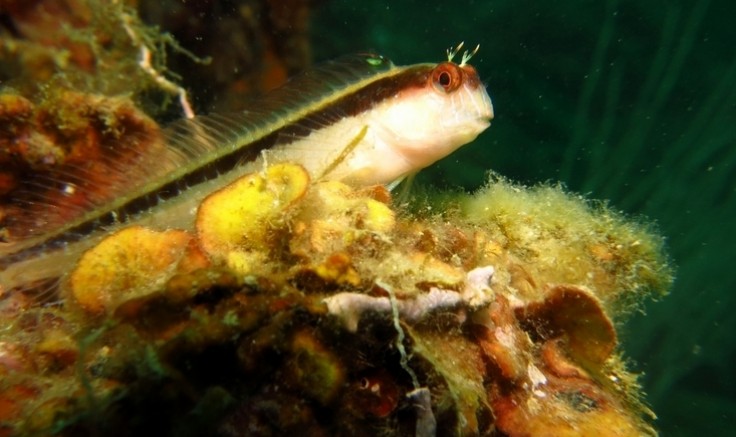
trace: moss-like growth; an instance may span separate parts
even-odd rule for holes
[[[581,196],[565,192],[560,186],[542,185],[529,188],[513,184],[499,177],[494,177],[485,188],[462,201],[462,210],[467,219],[488,231],[504,250],[505,254],[521,263],[525,271],[539,287],[548,284],[570,283],[588,288],[606,305],[616,305],[616,310],[632,310],[647,297],[660,297],[667,293],[673,282],[673,272],[664,249],[664,240],[648,222],[628,218],[602,203],[588,200]],[[530,288],[521,287],[515,291],[522,298],[538,298],[537,293],[525,294]]]

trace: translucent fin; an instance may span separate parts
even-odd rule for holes
[[[106,154],[97,159],[81,163],[72,163],[46,173],[27,176],[20,188],[15,192],[10,204],[9,217],[4,225],[11,241],[43,233],[72,221],[92,209],[115,197],[130,184],[130,180],[140,180],[140,175],[134,171],[123,172],[123,167],[132,170],[144,168],[143,162],[145,155],[132,146],[126,145],[114,148],[101,147]]]
[[[332,61],[294,78],[283,87],[250,104],[245,112],[225,116],[221,115],[202,116],[175,122],[163,131],[139,132],[127,135],[99,138],[100,153],[87,161],[70,164],[49,173],[30,176],[11,199],[6,220],[0,226],[9,243],[0,246],[0,256],[17,251],[16,242],[40,235],[58,235],[105,216],[163,187],[168,187],[183,176],[251,144],[285,126],[299,126],[309,128],[308,122],[317,125],[330,121],[305,118],[317,108],[328,106],[351,90],[360,88],[363,82],[391,70],[393,66],[389,61],[374,55],[355,55]],[[176,196],[175,192],[165,194],[166,197]],[[113,215],[107,221],[119,219]],[[306,124],[297,124],[303,118]],[[172,190],[184,188],[171,186]]]
[[[374,54],[361,54],[359,55],[349,55],[324,63],[293,78],[284,86],[268,94],[267,98],[262,101],[260,107],[262,111],[280,113],[282,116],[318,105],[320,101],[333,102],[335,98],[349,93],[353,87],[359,87],[363,80],[372,78],[377,75],[388,72],[396,67],[387,59]]]
[[[0,315],[8,315],[8,313],[13,313],[22,312],[25,308],[44,306],[51,306],[63,304],[63,298],[59,295],[61,279],[56,277],[29,283],[13,288],[11,294],[8,289],[0,293]]]
[[[404,176],[390,183],[387,187],[392,193],[393,201],[394,205],[405,205],[409,203],[412,189],[418,171]]]
[[[402,190],[398,194],[408,194],[409,189],[409,185],[413,182],[415,175],[416,174],[412,174],[408,176],[403,176],[393,181],[387,185],[387,189],[393,192],[400,185],[402,186]],[[400,184],[405,181],[407,182],[403,185]]]

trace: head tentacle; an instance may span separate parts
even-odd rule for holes
[[[470,59],[479,51],[480,45],[479,43],[472,51],[465,50],[462,55],[461,61],[458,66],[463,66],[467,64]],[[453,59],[458,55],[460,51],[464,46],[464,42],[460,42],[455,48],[450,47],[446,51],[448,62],[452,62]]]

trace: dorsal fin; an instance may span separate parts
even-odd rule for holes
[[[389,60],[374,55],[353,55],[329,62],[294,78],[284,86],[263,97],[248,104],[245,111],[236,114],[203,116],[175,122],[162,131],[150,130],[121,136],[117,138],[100,136],[100,156],[92,160],[66,165],[51,172],[32,176],[26,180],[11,198],[7,216],[2,226],[9,244],[1,244],[0,253],[12,253],[23,246],[22,242],[37,236],[57,235],[103,215],[177,180],[183,176],[285,126],[296,122],[315,109],[328,104],[337,97],[361,88],[362,82],[380,74],[389,72],[393,67]]]

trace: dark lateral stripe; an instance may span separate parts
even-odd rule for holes
[[[394,96],[400,91],[412,88],[421,88],[426,84],[432,67],[425,65],[419,65],[417,66],[408,68],[396,75],[382,78],[371,83],[354,93],[340,97],[333,102],[328,109],[335,108],[342,113],[349,116],[354,116],[369,110],[373,107],[386,99]]]
[[[308,135],[315,130],[308,127],[317,124],[306,122],[310,119],[319,120],[319,127],[323,128],[340,120],[335,114],[348,117],[357,115],[369,110],[384,100],[394,96],[400,91],[415,87],[421,87],[426,84],[431,67],[426,65],[420,65],[402,70],[398,74],[380,78],[353,92],[327,101],[314,111],[306,115],[303,119],[274,131],[248,144],[241,145],[231,152],[209,163],[197,168],[175,180],[164,184],[131,200],[115,209],[104,212],[100,215],[78,224],[36,245],[8,255],[0,260],[0,268],[4,268],[12,264],[29,259],[44,251],[60,249],[69,244],[82,240],[101,228],[129,222],[156,207],[165,201],[182,194],[187,190],[233,170],[237,165],[254,161],[263,151],[272,148],[279,140],[281,145],[287,145]]]

